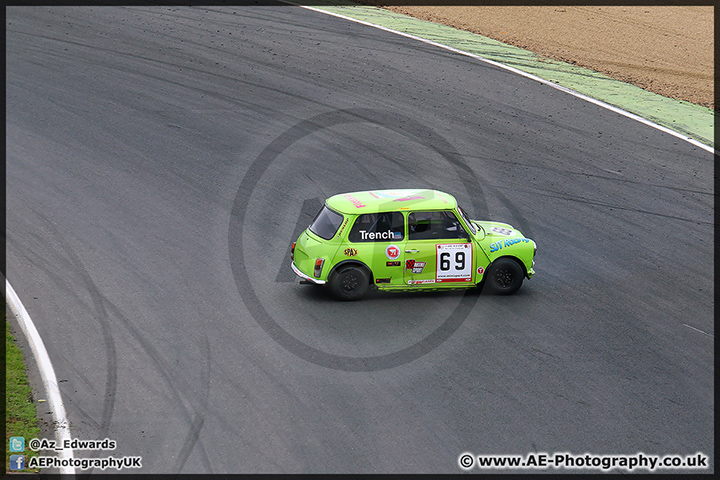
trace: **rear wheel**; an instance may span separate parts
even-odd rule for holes
[[[365,268],[359,266],[351,265],[353,266],[341,267],[330,276],[329,285],[332,292],[338,299],[345,300],[357,300],[363,297],[369,288],[369,282],[370,278],[369,274]]]
[[[524,277],[523,269],[518,262],[510,258],[498,258],[490,267],[485,277],[485,282],[489,288],[490,293],[501,295],[507,295],[515,293],[521,287]]]

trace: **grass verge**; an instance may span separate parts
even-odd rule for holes
[[[32,472],[32,470],[10,470],[9,455],[24,455],[26,466],[30,458],[38,454],[29,450],[27,443],[30,439],[39,438],[40,432],[36,405],[33,400],[31,387],[28,381],[22,352],[15,342],[9,328],[9,324],[5,318],[6,331],[5,352],[5,361],[6,373],[4,389],[6,400],[4,410],[5,423],[6,455],[5,472]],[[25,441],[25,450],[21,452],[10,452],[10,437],[23,437]]]

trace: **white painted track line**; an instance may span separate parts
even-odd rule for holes
[[[571,89],[508,65],[488,59],[476,54],[471,53],[414,35],[399,31],[386,27],[325,10],[323,9],[297,3],[290,0],[279,0],[285,3],[344,19],[345,20],[372,27],[418,41],[459,54],[464,55],[533,80],[569,94],[626,117],[676,137],[708,152],[715,153],[714,148],[679,132],[651,121],[640,116]]]
[[[66,440],[71,441],[69,426],[53,366],[48,355],[43,342],[30,316],[8,280],[6,278],[6,298],[22,329],[29,343],[38,366],[47,398],[55,423],[56,439],[60,447]],[[63,459],[74,457],[72,449],[61,449],[58,456]],[[75,467],[69,466],[60,468],[60,473],[67,474],[75,474]]]

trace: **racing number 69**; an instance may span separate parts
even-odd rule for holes
[[[472,281],[472,274],[473,254],[471,244],[436,244],[437,253],[436,262],[437,260],[436,282],[447,282],[468,281]]]
[[[440,255],[440,271],[449,271],[451,268],[451,264],[450,260],[451,254],[448,252],[442,252]],[[465,254],[462,250],[455,253],[455,270],[461,271],[465,269]]]

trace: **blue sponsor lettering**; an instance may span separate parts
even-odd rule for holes
[[[506,239],[504,242],[504,246],[509,246],[517,243],[524,242],[529,242],[529,239],[525,238],[515,238],[511,239]]]
[[[526,238],[519,237],[517,238],[507,239],[494,242],[490,244],[490,253],[496,252],[500,250],[504,247],[508,247],[518,243],[524,242],[526,243],[531,241]]]

